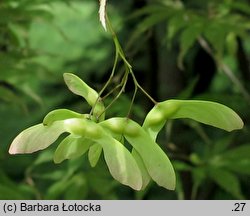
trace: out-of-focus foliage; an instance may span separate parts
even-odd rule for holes
[[[9,143],[15,134],[24,127],[40,120],[41,116],[53,108],[65,103],[78,109],[85,109],[77,105],[78,101],[70,96],[65,88],[59,91],[63,82],[62,73],[68,71],[82,71],[86,78],[95,73],[98,81],[109,65],[100,67],[112,53],[110,44],[102,42],[106,37],[102,29],[98,28],[99,24],[96,15],[98,11],[98,2],[88,1],[84,2],[80,1],[28,1],[5,1],[0,3],[1,22],[0,61],[0,99],[1,143],[0,156],[1,164],[0,193],[1,199],[12,199],[55,198],[81,199],[87,196],[86,187],[86,177],[81,175],[83,167],[75,168],[66,176],[67,170],[71,170],[72,166],[55,167],[47,157],[48,153],[42,154],[38,162],[33,162],[37,156],[30,157],[22,156],[16,158],[10,157],[7,153]],[[99,179],[90,183],[94,194],[97,193],[96,197],[102,198],[106,195],[112,197],[111,189],[114,184],[99,170],[89,176],[100,173]],[[100,180],[102,186],[102,180],[107,186],[96,192],[96,186]],[[33,174],[36,167],[41,175],[33,180]],[[73,190],[62,196],[66,192],[65,182]],[[43,194],[38,194],[45,189],[46,184],[51,188]],[[40,186],[33,185],[38,180]],[[45,164],[45,173],[41,164]],[[62,169],[59,173],[54,171]],[[76,192],[80,195],[75,196]]]
[[[176,191],[170,192],[151,184],[145,191],[136,193],[124,186],[120,185],[110,177],[102,158],[94,169],[90,168],[86,156],[57,165],[52,162],[55,145],[46,151],[28,156],[9,156],[7,150],[12,139],[23,129],[42,120],[45,113],[56,108],[68,107],[76,111],[87,110],[87,106],[83,106],[79,97],[72,97],[64,87],[62,76],[64,72],[75,72],[99,90],[109,74],[113,61],[112,39],[103,31],[98,20],[98,1],[88,0],[6,0],[0,2],[0,179],[0,199],[191,199],[249,199],[249,172],[250,168],[249,135],[249,61],[250,47],[249,34],[250,8],[247,0],[238,1],[230,0],[219,1],[215,0],[159,0],[109,1],[108,11],[115,28],[119,33],[122,43],[127,49],[127,54],[142,85],[146,87],[153,96],[165,99],[170,95],[181,99],[194,98],[216,101],[227,105],[237,111],[244,120],[245,126],[243,131],[235,132],[231,135],[200,125],[190,121],[176,121],[167,125],[165,132],[160,135],[159,142],[168,153],[178,174]],[[130,98],[124,96],[108,110],[111,115],[125,116],[129,107]],[[141,97],[137,97],[138,104],[134,108],[134,118],[141,120],[148,109],[148,103]],[[200,58],[200,50],[205,50],[214,62],[216,73],[212,74],[211,62]],[[194,92],[203,75],[210,83],[202,92]],[[207,68],[211,69],[211,74],[204,74]],[[126,91],[130,95],[129,85]]]
[[[195,70],[197,65],[199,75],[193,74],[193,78],[188,77],[187,87],[181,91],[179,97],[184,98],[194,97],[195,89],[196,84],[206,67],[212,71],[204,75],[204,79],[208,80],[212,77],[210,88],[203,92],[198,92],[197,98],[210,99],[222,102],[241,110],[247,123],[249,118],[249,58],[246,57],[249,52],[246,47],[249,42],[249,27],[250,9],[248,1],[235,1],[231,0],[219,1],[182,1],[161,0],[157,1],[152,1],[145,6],[135,12],[132,17],[141,17],[130,40],[130,44],[134,44],[142,38],[148,32],[153,31],[158,33],[157,37],[160,41],[161,47],[170,50],[169,53],[175,53],[176,57],[176,63],[182,72],[189,74],[190,68]],[[224,191],[229,197],[241,199],[246,198],[247,194],[242,192],[242,187],[247,187],[249,179],[249,173],[248,173],[250,158],[248,141],[249,137],[247,133],[248,123],[245,127],[246,131],[239,135],[230,136],[226,139],[217,134],[206,132],[198,125],[191,122],[186,122],[189,128],[194,128],[202,139],[198,141],[198,139],[186,132],[178,126],[176,130],[171,124],[167,129],[168,140],[169,146],[173,150],[173,157],[177,157],[176,164],[176,169],[180,171],[180,179],[178,189],[178,198],[188,197],[193,199],[200,198],[226,198],[227,196],[220,191]],[[212,74],[213,67],[211,67],[204,62],[204,58],[195,63],[195,56],[199,56],[199,49],[203,49],[214,62],[215,66],[214,70],[218,71],[218,74]],[[181,144],[194,146],[192,147],[187,147],[183,150],[180,149]],[[176,131],[181,130],[179,139],[175,137]],[[215,185],[219,186],[219,190],[214,189]],[[212,63],[210,59],[207,64]],[[178,53],[174,52],[178,48]],[[243,68],[245,63],[246,69]],[[161,30],[165,27],[165,31]]]

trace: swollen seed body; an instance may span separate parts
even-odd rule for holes
[[[127,124],[127,119],[123,118],[113,118],[106,120],[102,122],[100,122],[100,125],[105,128],[106,128],[116,134],[123,134],[124,132],[124,130]]]
[[[143,122],[143,127],[147,132],[153,140],[156,140],[157,135],[159,132],[164,126],[167,120],[171,118],[178,110],[179,108],[179,104],[173,100],[169,100],[157,104],[148,114],[145,119],[144,124]]]
[[[126,126],[125,126],[124,130],[124,134],[129,136],[133,137],[138,135],[140,131],[139,131],[138,127],[137,127],[133,124],[132,120],[127,120]]]
[[[81,136],[85,134],[86,126],[87,125],[85,125],[83,120],[79,120],[79,119],[74,118],[72,119],[68,119],[64,121],[64,125],[67,131],[72,134]]]
[[[91,124],[88,124],[88,127],[86,129],[86,133],[89,138],[94,139],[98,139],[102,137],[102,133],[101,129],[94,124],[92,124],[92,122],[88,122]]]
[[[103,132],[101,128],[97,126],[98,125],[90,120],[84,119],[77,119],[73,118],[75,119],[69,119],[65,120],[64,125],[67,131],[75,135],[84,136],[91,139],[100,139],[103,134]]]
[[[163,102],[162,102],[158,104],[159,108],[159,110],[163,113],[165,120],[167,120],[171,118],[178,110],[180,107],[180,105],[177,100],[168,100]]]
[[[176,180],[175,173],[172,165],[170,161],[167,156],[158,145],[150,136],[150,135],[135,122],[131,121],[131,125],[135,128],[137,128],[138,132],[136,136],[131,136],[127,134],[124,135],[126,139],[133,147],[138,153],[140,156],[146,168],[148,173],[151,177],[157,184],[166,188],[172,190],[175,188],[175,184]],[[148,182],[148,179],[144,179],[147,180]]]
[[[154,125],[161,124],[162,120],[163,122],[165,118],[164,112],[164,108],[162,106],[158,105],[156,105],[148,114],[145,120],[145,124],[148,125]]]
[[[142,178],[140,170],[135,160],[131,154],[120,142],[113,138],[110,134],[106,133],[104,129],[101,125],[89,120],[83,119],[67,119],[64,125],[67,132],[73,133],[74,135],[78,135],[89,139],[94,142],[99,144],[102,148],[104,153],[104,157],[107,164],[110,172],[113,177],[117,180],[123,184],[128,185],[136,190],[140,190],[142,186]],[[117,126],[123,126],[123,121],[111,121]]]
[[[161,102],[156,105],[148,114],[145,119],[144,124],[145,127],[150,126],[159,125],[163,122],[171,118],[171,116],[175,114],[179,108],[179,104],[176,101],[172,100],[166,100],[168,101]]]
[[[107,129],[112,130],[113,127],[106,127],[114,124],[113,123],[117,126],[123,126],[125,130],[121,130],[122,133],[126,139],[133,147],[137,152],[140,157],[142,165],[145,165],[145,168],[141,167],[139,168],[142,176],[142,184],[140,189],[145,187],[148,183],[150,181],[150,177],[159,185],[171,190],[175,189],[175,181],[176,183],[175,173],[172,165],[166,154],[162,150],[157,144],[151,137],[149,133],[138,124],[135,122],[126,118],[113,118],[104,121],[98,124]],[[112,133],[116,133],[120,131],[114,126],[115,131],[111,131]],[[155,125],[157,130],[162,125]],[[164,118],[163,121],[164,124]]]
[[[130,136],[137,136],[139,132],[138,128],[134,126],[133,121],[127,118],[123,118],[120,117],[116,118],[112,118],[99,123],[101,126],[107,129],[113,133],[114,134],[120,134],[118,135],[126,134]]]

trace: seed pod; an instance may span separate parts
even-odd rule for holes
[[[159,132],[163,127],[166,123],[167,119],[168,119],[175,113],[176,113],[179,108],[178,104],[172,102],[166,103],[162,103],[162,102],[155,105],[155,106],[147,115],[142,126],[145,130],[150,136],[153,140],[156,140],[156,138]]]
[[[243,128],[244,124],[241,118],[233,110],[226,106],[215,102],[195,100],[169,100],[161,103],[163,107],[167,106],[170,104],[174,104],[179,107],[177,111],[170,115],[168,118],[175,119],[184,118],[188,118],[212,126],[228,131],[236,130]]]
[[[153,140],[149,135],[140,125],[133,121],[128,119],[122,118],[114,118],[103,121],[99,124],[104,125],[111,130],[113,129],[112,123],[114,122],[116,123],[114,132],[120,132],[119,128],[124,128],[123,134],[127,141],[130,143],[140,156],[149,174],[154,181],[159,185],[171,190],[175,188],[176,179],[174,170],[170,161],[167,156],[157,144]]]
[[[103,132],[102,128],[96,126],[96,124],[90,120],[84,119],[80,119],[74,118],[72,119],[68,119],[64,121],[64,124],[65,130],[72,134],[85,137],[92,139],[97,139],[103,136]]]
[[[209,125],[228,131],[230,131],[242,128],[244,124],[240,117],[231,109],[221,104],[213,102],[208,101],[190,100],[169,100],[158,103],[148,114],[143,124],[143,128],[148,132],[153,140],[155,140],[157,135],[162,128],[165,124],[168,119],[172,119],[187,118]]]
[[[99,125],[100,125],[105,129],[106,129],[115,134],[123,134],[124,132],[124,130],[127,125],[127,119],[125,118],[111,118],[105,121],[100,122]]]
[[[142,178],[140,170],[135,160],[130,153],[120,142],[116,140],[104,130],[101,126],[94,122],[84,119],[69,119],[65,121],[65,129],[69,132],[81,136],[85,137],[101,145],[104,152],[104,157],[107,164],[110,172],[113,177],[120,182],[131,187],[136,190],[140,190],[142,187]]]

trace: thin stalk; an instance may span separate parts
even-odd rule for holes
[[[111,102],[104,110],[98,117],[98,118],[110,108],[113,104],[121,95],[124,91],[127,81],[128,77],[128,73],[126,72],[124,76],[124,78],[122,82],[120,83],[122,83],[122,87],[121,89],[117,95]]]
[[[130,73],[132,77],[134,82],[135,88],[128,114],[129,116],[137,93],[138,88],[155,104],[157,104],[157,102],[140,86],[133,72],[132,67],[126,58],[123,50],[120,44],[117,36],[111,24],[107,15],[106,13],[106,21],[108,30],[110,31],[113,38],[113,40],[115,47],[116,52],[115,53],[115,59],[111,74],[108,80],[104,86],[101,90],[98,95],[98,97],[94,105],[91,110],[90,115],[92,115],[94,109],[102,94],[107,87],[111,82],[114,76],[118,61],[119,57],[121,58],[123,62],[126,69],[125,73],[122,80],[120,84],[118,85],[113,89],[106,95],[105,94],[104,99],[114,92],[117,88],[121,87],[120,91],[112,101],[104,110],[99,116],[99,117],[104,113],[105,113],[108,108],[118,99],[123,92],[124,92],[128,77]]]
[[[114,30],[113,29],[111,24],[107,15],[106,16],[106,20],[108,28],[109,32],[110,31],[113,38],[114,43],[115,47],[115,58],[114,63],[111,74],[108,80],[105,84],[103,88],[101,90],[98,95],[98,97],[95,103],[90,112],[90,115],[92,115],[95,107],[100,98],[102,94],[105,90],[107,87],[111,82],[114,76],[115,71],[117,66],[119,56],[121,56],[124,62],[124,56],[122,54],[122,49],[119,43],[119,41]],[[106,109],[105,110],[106,112]]]
[[[117,85],[110,91],[104,96],[103,95],[102,100],[104,100],[116,90],[122,86],[124,84],[120,83]]]
[[[117,50],[116,48],[115,57],[114,63],[111,74],[108,80],[105,84],[104,86],[99,93],[94,105],[91,110],[90,113],[90,115],[92,115],[95,107],[101,96],[104,91],[111,82],[113,78],[115,72],[115,68],[116,70],[119,55]]]
[[[112,81],[117,65],[119,56],[117,50],[115,54],[115,59],[111,74],[108,80],[104,86],[99,93],[99,98],[101,95],[110,83]]]
[[[111,32],[115,46],[116,46],[116,51],[117,49],[120,56],[129,69],[133,68],[132,67],[128,61],[127,60],[124,53],[122,48],[120,44],[117,36],[114,30],[110,21],[109,20],[108,16],[106,16],[106,20],[108,28],[109,31]]]
[[[158,101],[156,101],[142,88],[138,82],[132,70],[130,70],[130,73],[136,86],[144,93],[142,94],[145,94],[156,106],[157,102]]]
[[[128,119],[131,113],[132,107],[134,103],[138,88],[136,84],[135,86],[135,89],[133,95],[130,105],[129,110],[127,116]]]

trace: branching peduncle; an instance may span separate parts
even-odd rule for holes
[[[111,33],[115,47],[115,56],[114,63],[110,77],[101,90],[98,95],[98,97],[90,113],[90,115],[92,115],[96,105],[100,99],[102,94],[105,90],[110,84],[111,83],[115,73],[119,59],[121,59],[123,62],[125,69],[125,73],[120,83],[116,86],[106,95],[105,95],[103,99],[110,95],[112,93],[117,89],[121,87],[120,91],[119,92],[111,102],[99,116],[100,116],[105,112],[106,112],[109,107],[118,99],[125,90],[125,87],[128,79],[128,75],[131,75],[134,83],[135,88],[134,92],[129,109],[128,113],[128,117],[130,115],[132,108],[138,89],[140,89],[144,95],[150,99],[155,105],[158,102],[154,100],[138,82],[132,69],[132,67],[128,61],[125,55],[116,33],[113,28],[111,23],[106,13],[106,18],[107,30]]]

